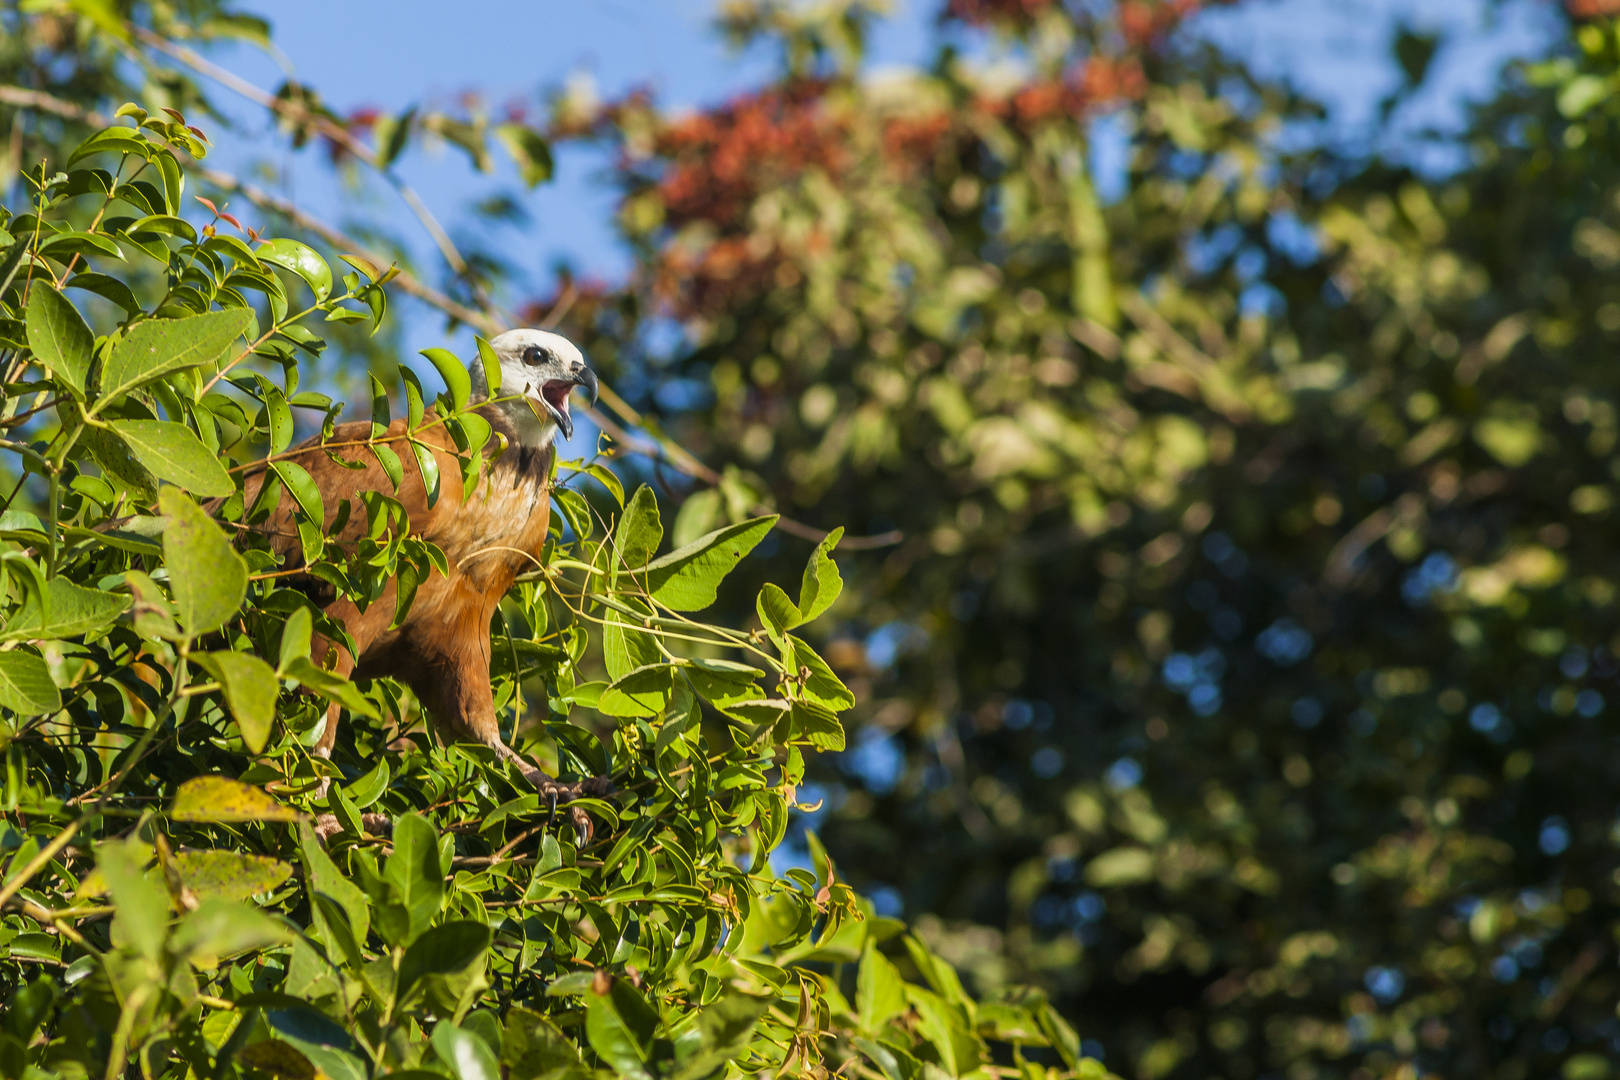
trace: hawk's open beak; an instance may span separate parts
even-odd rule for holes
[[[582,366],[572,379],[549,380],[539,387],[541,403],[556,422],[565,440],[572,438],[574,430],[569,404],[570,391],[577,385],[588,389],[592,406],[599,398],[599,384],[596,374],[587,366]]]

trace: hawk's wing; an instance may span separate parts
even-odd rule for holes
[[[462,504],[461,470],[443,426],[418,427],[415,440],[430,448],[438,465],[438,497],[431,506],[419,463],[406,435],[407,423],[396,419],[377,442],[394,451],[402,464],[403,478],[397,490],[371,444],[371,423],[362,421],[337,425],[330,439],[313,438],[299,445],[277,460],[294,462],[310,475],[320,496],[326,522],[329,527],[349,504],[343,528],[328,534],[328,542],[348,547],[367,532],[367,515],[359,494],[373,490],[396,498],[406,510],[412,534],[430,536],[438,532],[439,517]],[[245,525],[243,530],[265,538],[283,566],[290,569],[304,565],[304,557],[294,518],[295,500],[285,488],[266,518]],[[245,505],[252,510],[271,471],[261,464],[247,479],[244,486]]]

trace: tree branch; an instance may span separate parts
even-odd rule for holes
[[[130,29],[140,41],[277,114],[295,122],[307,122],[325,136],[374,169],[391,184],[417,217],[456,274],[466,279],[469,267],[442,226],[416,192],[391,170],[383,166],[371,149],[340,125],[293,102],[279,98],[204,58],[191,49],[176,44],[147,29],[131,24]]]
[[[662,462],[709,487],[719,486],[722,476],[673,440],[648,429],[647,421],[609,386],[600,387],[601,401],[647,437],[639,439],[600,410],[589,406],[585,414],[602,430],[629,451]],[[337,248],[384,267],[395,261],[366,247],[352,236],[297,207],[294,203],[231,175],[193,162],[191,172],[221,190],[237,193],[260,208],[279,215]],[[463,305],[402,269],[391,282],[410,295],[493,338],[505,328],[489,311],[478,311]],[[111,119],[65,100],[24,88],[0,85],[0,103],[49,112],[55,115],[96,124],[111,124]],[[237,78],[189,51],[158,39],[161,51],[179,50],[213,71],[204,72],[248,96],[263,95],[268,108],[283,104]],[[839,547],[849,551],[892,546],[901,542],[905,535],[897,529],[879,535],[842,538]],[[777,527],[793,535],[819,543],[829,532],[781,515]],[[755,504],[749,511],[762,515],[776,512],[763,504]],[[544,322],[552,323],[561,317],[556,309]]]

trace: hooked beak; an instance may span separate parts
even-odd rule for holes
[[[557,424],[565,440],[573,437],[574,427],[569,406],[569,394],[575,386],[584,387],[589,393],[592,406],[599,399],[599,380],[591,368],[582,365],[571,379],[549,380],[538,387],[538,398],[540,403]]]

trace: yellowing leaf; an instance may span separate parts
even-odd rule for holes
[[[239,822],[294,821],[300,816],[296,810],[282,805],[262,789],[222,776],[205,776],[186,781],[179,788],[170,806],[169,815],[174,820],[200,822]]]

